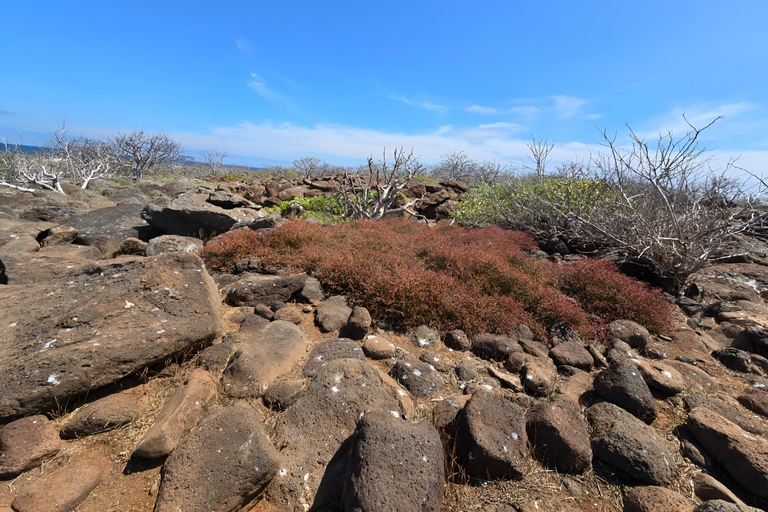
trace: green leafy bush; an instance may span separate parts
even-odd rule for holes
[[[574,177],[556,176],[544,177],[540,179],[534,176],[516,176],[500,184],[491,185],[481,184],[474,187],[464,196],[459,208],[453,216],[461,226],[476,226],[499,225],[505,228],[523,230],[541,238],[551,237],[561,233],[567,233],[572,230],[573,226],[563,211],[577,211],[586,218],[599,218],[604,212],[612,192],[602,181]]]
[[[462,329],[469,333],[486,332],[507,333],[520,324],[526,324],[543,339],[549,323],[564,321],[586,336],[599,336],[602,323],[590,318],[589,313],[621,314],[654,330],[663,329],[670,310],[663,297],[609,268],[599,270],[604,281],[596,281],[601,290],[590,295],[578,287],[579,276],[588,275],[589,267],[580,274],[570,268],[528,258],[520,249],[536,248],[533,238],[520,232],[502,230],[494,226],[482,229],[467,229],[456,227],[429,228],[413,221],[391,219],[383,221],[358,221],[326,227],[299,221],[287,222],[265,236],[246,230],[225,234],[206,245],[202,255],[211,267],[227,268],[242,257],[259,256],[265,264],[313,274],[332,292],[345,294],[369,309],[374,317],[391,317],[406,327],[426,323],[441,329]],[[611,311],[610,303],[621,305]],[[625,290],[629,299],[622,299]]]
[[[304,208],[306,215],[311,214],[317,218],[325,224],[336,222],[342,219],[344,212],[340,203],[335,197],[329,196],[316,196],[312,197],[302,197],[287,201],[282,202],[278,207],[280,212],[284,213],[292,203],[298,203]]]

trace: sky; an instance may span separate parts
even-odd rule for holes
[[[102,137],[122,131],[166,132],[183,144],[189,156],[210,148],[229,152],[227,163],[255,165],[289,164],[296,158],[312,155],[336,165],[354,165],[398,147],[412,148],[425,164],[436,163],[445,153],[462,151],[475,160],[493,160],[505,164],[522,161],[530,137],[555,143],[554,160],[586,159],[589,153],[602,150],[603,131],[626,143],[627,125],[649,141],[668,130],[681,135],[686,129],[683,114],[697,127],[723,116],[701,136],[719,166],[732,159],[756,174],[768,174],[768,0],[567,1],[563,0],[327,2],[285,1],[59,1],[7,2],[0,13],[0,137],[11,143],[43,144],[64,121],[70,134]]]

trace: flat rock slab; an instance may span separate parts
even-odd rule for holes
[[[443,446],[437,429],[430,422],[411,422],[383,413],[366,414],[359,424],[352,444],[345,481],[343,498],[345,510],[365,512],[396,512],[414,510],[425,512],[437,512],[441,510],[442,494],[445,477]]]
[[[587,409],[587,418],[592,427],[591,440],[593,452],[596,458],[613,466],[639,480],[650,484],[663,485],[668,481],[676,464],[674,455],[669,445],[660,438],[654,429],[620,407],[608,402],[600,402]]]
[[[65,422],[61,429],[61,438],[68,439],[86,436],[116,428],[131,422],[138,417],[148,404],[148,397],[143,387],[112,394],[81,407]]]
[[[223,375],[223,386],[228,395],[240,397],[256,397],[261,395],[267,387],[281,375],[289,371],[306,353],[306,342],[301,331],[295,324],[284,321],[275,321],[245,338],[242,344],[232,357]],[[247,336],[241,331],[241,336]]]
[[[108,258],[118,252],[121,241],[130,237],[148,240],[153,236],[162,233],[151,227],[141,216],[142,204],[124,204],[89,211],[69,218],[64,225],[76,229],[78,233],[78,238],[83,244],[96,247]]]
[[[280,447],[284,462],[268,492],[268,501],[280,510],[303,512],[307,509],[304,505],[320,507],[324,499],[318,491],[322,480],[328,480],[324,473],[335,473],[328,467],[343,442],[353,434],[360,420],[370,412],[378,411],[396,417],[411,418],[414,412],[413,406],[406,392],[385,374],[366,362],[356,359],[335,359],[320,369],[301,398],[279,417],[275,444]],[[328,492],[338,497],[344,472],[342,467],[337,480],[331,479],[329,485],[335,488]]]
[[[202,369],[194,369],[190,373],[182,386],[175,391],[163,405],[155,420],[135,449],[132,455],[145,458],[158,458],[167,455],[173,451],[184,434],[197,424],[206,407],[217,397],[216,382],[208,372]]]
[[[112,465],[107,459],[99,457],[81,459],[70,463],[55,472],[43,476],[26,487],[22,489],[12,503],[13,509],[17,512],[68,512],[74,509],[82,502],[110,471]]]
[[[592,457],[592,451],[586,425],[578,406],[572,400],[563,397],[549,402],[536,402],[528,412],[526,425],[528,436],[533,446],[533,452],[537,459],[551,464],[561,473],[582,473],[591,467]]]
[[[768,423],[762,418],[744,409],[738,401],[727,395],[723,394],[721,398],[709,395],[697,394],[690,394],[684,398],[685,405],[690,410],[699,407],[705,407],[734,423],[744,430],[752,434],[759,435],[764,437],[768,435]]]
[[[522,478],[526,459],[528,454],[525,415],[521,408],[500,395],[490,392],[476,392],[458,416],[459,428],[456,441],[460,460],[468,475],[473,478],[490,479]]]
[[[207,202],[205,197],[190,193],[183,193],[175,198],[162,204],[151,203],[145,206],[141,213],[142,218],[146,220],[150,225],[170,234],[186,236],[198,236],[201,230],[208,235],[222,234],[228,231],[237,224],[246,225],[254,224],[262,218],[271,216],[262,211],[249,208],[243,208],[225,209]]]
[[[293,294],[301,290],[304,286],[307,278],[306,274],[299,274],[286,276],[256,275],[244,278],[226,287],[222,290],[226,297],[226,302],[234,307],[245,306],[255,307],[260,304],[268,305],[276,301],[287,302]]]
[[[751,435],[737,425],[718,414],[704,407],[697,407],[690,411],[687,422],[687,426],[704,448],[746,489],[757,496],[764,498],[768,497],[768,441]]]
[[[33,221],[29,221],[5,218],[0,218],[0,246],[24,236],[28,236],[37,237],[40,233],[56,226],[56,223],[51,222]]]
[[[9,285],[0,287],[0,368],[0,419],[44,411],[58,403],[66,403],[70,398],[109,384],[193,346],[204,345],[216,337],[222,325],[218,293],[199,256],[187,253],[174,253],[153,258],[126,257],[74,267],[57,279],[30,285]]]
[[[14,421],[0,428],[0,479],[12,478],[23,472],[41,465],[43,461],[55,455],[61,448],[63,444],[59,436],[55,422],[49,421],[44,415],[34,415]]]
[[[237,402],[222,409],[210,412],[182,441],[165,462],[155,512],[201,511],[226,512],[236,510],[257,496],[274,477],[279,466],[279,455],[267,436],[261,415],[246,402]]]

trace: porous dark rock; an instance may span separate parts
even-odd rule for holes
[[[226,296],[227,303],[233,306],[249,306],[254,307],[259,304],[270,304],[275,300],[288,301],[292,295],[304,287],[307,276],[302,274],[284,276],[262,275],[254,275],[245,277],[226,287],[222,291]]]
[[[222,383],[227,394],[238,397],[259,397],[267,387],[281,375],[292,368],[306,352],[306,342],[300,329],[293,323],[282,321],[275,321],[245,337],[239,349],[235,352],[223,374]]]
[[[146,248],[146,256],[155,256],[166,253],[173,252],[197,252],[201,250],[204,245],[203,241],[197,238],[174,235],[163,235],[150,239]]]
[[[417,397],[424,398],[431,396],[438,392],[445,384],[444,380],[432,365],[420,361],[412,360],[402,360],[396,362],[389,374],[402,385],[409,390],[410,393]]]
[[[447,360],[441,353],[433,350],[426,350],[420,354],[419,359],[424,362],[430,365],[440,372],[444,372],[448,371],[451,367],[450,363]]]
[[[338,359],[355,359],[364,360],[365,356],[363,351],[359,344],[347,338],[339,338],[325,341],[314,347],[303,369],[303,376],[311,378],[316,376],[319,369],[327,365],[328,362]]]
[[[187,236],[199,236],[201,232],[205,235],[220,234],[225,233],[237,225],[247,226],[255,228],[273,227],[278,221],[265,211],[248,208],[225,209],[207,202],[206,197],[191,193],[184,193],[170,200],[153,202],[148,204],[141,209],[141,217],[150,225],[168,234]]]
[[[687,421],[687,426],[696,438],[702,445],[719,463],[729,473],[746,489],[757,496],[764,498],[768,497],[768,441],[762,438],[756,437],[743,430],[739,426],[705,407],[697,407],[690,411]]]
[[[259,495],[276,474],[279,467],[279,454],[269,440],[260,414],[245,402],[236,402],[231,405],[210,412],[194,430],[190,432],[168,458],[163,466],[162,479],[155,508],[155,512],[177,512],[181,510],[201,510],[226,512],[238,509]]]
[[[526,391],[536,396],[546,397],[554,392],[557,379],[557,370],[549,359],[532,357],[526,361],[523,372],[523,385]]]
[[[630,320],[622,319],[616,320],[610,323],[608,329],[612,338],[621,340],[633,348],[640,349],[645,348],[646,344],[654,340],[646,328],[639,324]]]
[[[629,361],[634,363],[640,372],[643,378],[650,388],[669,395],[674,395],[682,392],[685,388],[685,383],[681,374],[673,367],[662,362],[654,361],[644,361],[637,359],[633,359]]]
[[[446,333],[444,340],[444,344],[449,348],[454,350],[463,351],[467,350],[471,347],[471,343],[469,339],[466,335],[462,330],[451,330]]]
[[[509,358],[510,354],[523,351],[522,348],[516,340],[508,336],[492,334],[482,333],[472,337],[472,352],[484,359],[495,361],[503,361]]]
[[[63,446],[55,423],[42,415],[34,415],[19,419],[0,427],[0,479],[12,478],[27,470],[40,466],[44,461],[56,455]]]
[[[379,336],[370,335],[364,341],[362,347],[365,354],[369,358],[377,360],[390,358],[396,356],[396,346],[389,341]]]
[[[345,510],[365,512],[396,512],[410,510],[417,510],[425,512],[438,512],[441,508],[445,472],[443,458],[443,447],[437,429],[429,422],[408,422],[387,413],[375,412],[365,415],[359,424],[353,438],[345,477],[343,498]]]
[[[120,245],[125,238],[138,238],[145,241],[162,233],[151,227],[141,216],[143,206],[139,204],[124,204],[90,211],[70,217],[65,225],[77,230],[80,243],[96,247],[108,258],[119,252]]]
[[[148,405],[148,398],[146,390],[141,386],[137,389],[132,389],[112,394],[88,404],[77,410],[61,427],[61,438],[68,439],[85,436],[115,428],[129,423],[135,420]]]
[[[533,452],[537,459],[552,464],[558,472],[579,474],[591,468],[592,454],[589,435],[584,420],[578,407],[574,402],[564,398],[558,398],[548,402],[536,402],[528,412],[526,424],[528,437],[533,447]]]
[[[620,407],[608,402],[601,402],[587,408],[587,418],[592,428],[591,437],[592,450],[596,458],[615,467],[638,480],[655,485],[665,485],[671,477],[676,464],[674,454],[670,446],[658,436],[654,429]]]
[[[296,308],[292,306],[286,306],[274,312],[273,319],[278,320],[287,321],[299,325],[302,321],[302,316],[300,311]]]
[[[315,322],[323,332],[329,332],[338,331],[347,325],[348,320],[352,313],[352,309],[347,304],[345,296],[333,296],[317,304]]]
[[[483,479],[517,479],[522,478],[528,451],[524,412],[520,407],[501,396],[492,392],[478,392],[473,395],[457,418],[458,428],[456,443],[459,459],[468,476]]]
[[[44,475],[21,490],[12,503],[13,510],[17,512],[69,512],[77,507],[96,487],[109,472],[112,464],[105,458],[94,455],[88,455],[73,461],[52,473]]]
[[[728,419],[746,431],[761,436],[768,436],[768,423],[759,416],[753,414],[744,409],[738,401],[727,395],[716,396],[694,393],[684,396],[684,403],[689,410],[699,407],[704,407]]]
[[[206,371],[198,368],[191,371],[183,384],[166,401],[155,419],[134,450],[133,455],[145,458],[159,458],[167,455],[175,449],[183,435],[193,428],[203,414],[206,408],[217,396],[216,380]]]
[[[556,365],[566,365],[575,367],[586,371],[590,371],[594,364],[593,358],[587,350],[579,341],[572,340],[557,345],[549,351],[549,357],[554,361]]]
[[[339,485],[344,473],[344,466],[329,465],[346,440],[353,434],[359,421],[370,412],[379,411],[392,416],[411,418],[414,410],[407,393],[403,390],[389,377],[365,361],[354,359],[335,359],[321,367],[302,397],[279,417],[274,441],[281,450],[282,465],[278,475],[269,489],[267,499],[277,510],[304,512],[307,506],[324,507],[328,500],[339,500]],[[308,468],[325,468],[325,478],[330,488],[321,487],[324,471],[308,471]]]
[[[422,349],[429,348],[438,348],[440,345],[440,337],[437,331],[425,325],[421,325],[409,334],[409,338],[415,346]]]
[[[277,382],[268,388],[264,394],[263,399],[266,405],[271,408],[280,411],[285,410],[298,400],[302,395],[306,387],[306,381],[299,379],[291,379]]]
[[[354,340],[361,340],[366,336],[370,328],[372,321],[370,313],[366,308],[359,306],[355,306],[352,310],[352,312],[348,319],[346,326],[342,328],[342,335],[350,338]]]
[[[595,389],[601,397],[623,408],[647,423],[652,423],[658,415],[657,406],[648,386],[636,366],[630,363],[620,363],[612,365],[598,374],[594,382]]]

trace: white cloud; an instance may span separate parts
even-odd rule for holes
[[[560,118],[567,119],[578,115],[582,115],[583,108],[591,102],[586,99],[563,95],[557,95],[551,97],[535,99],[518,99],[513,101],[520,103],[529,103],[508,108],[501,108],[491,107],[474,104],[464,109],[465,111],[475,113],[487,115],[502,115],[509,114],[519,116],[533,116],[541,113],[552,112]],[[595,119],[601,117],[601,114],[584,114],[585,119]]]
[[[239,52],[245,55],[251,55],[254,50],[253,46],[249,40],[245,38],[239,38],[236,42],[236,46]]]
[[[557,95],[552,97],[554,104],[551,109],[563,118],[570,118],[576,115],[580,111],[583,106],[587,105],[589,101],[585,99],[562,95]]]
[[[490,107],[486,107],[478,105],[473,105],[465,109],[465,111],[483,114],[488,114],[490,115],[499,113],[498,109]]]
[[[406,104],[410,106],[416,107],[420,107],[425,109],[443,114],[449,111],[450,109],[443,105],[437,104],[427,101],[423,101],[413,100],[403,96],[393,95],[389,95],[389,98]]]
[[[280,104],[289,106],[293,106],[291,101],[285,96],[275,91],[266,85],[265,80],[256,73],[251,73],[252,80],[246,83],[251,88],[258,94],[267,101],[275,105]]]
[[[444,153],[463,151],[471,158],[477,160],[494,160],[504,163],[523,161],[529,152],[526,145],[531,140],[521,134],[522,128],[512,123],[493,123],[476,126],[464,126],[444,125],[434,130],[418,133],[388,132],[338,124],[318,124],[311,126],[300,126],[288,123],[277,124],[268,122],[257,124],[246,121],[233,126],[213,127],[208,134],[172,134],[177,139],[193,151],[215,147],[234,156],[229,160],[235,162],[239,156],[250,159],[255,163],[266,161],[278,161],[289,163],[296,158],[310,154],[323,158],[331,164],[361,164],[369,156],[378,157],[385,146],[389,151],[397,147],[412,149],[426,163],[436,163]],[[728,160],[740,156],[738,164],[758,174],[768,168],[768,151],[719,151],[712,152],[714,168],[723,168]],[[589,144],[578,141],[556,142],[551,158],[553,164],[574,160],[587,161],[591,154],[606,149],[598,144]]]
[[[660,133],[664,134],[670,131],[674,134],[681,135],[691,130],[690,126],[686,123],[686,119],[693,126],[700,129],[722,116],[722,120],[715,123],[714,127],[707,132],[708,138],[712,139],[722,126],[727,123],[733,127],[733,118],[738,119],[741,114],[761,109],[759,105],[751,102],[732,103],[715,105],[707,103],[690,105],[686,107],[676,107],[659,117],[650,120],[643,125],[652,127],[635,132],[642,138],[651,139],[658,137]]]

